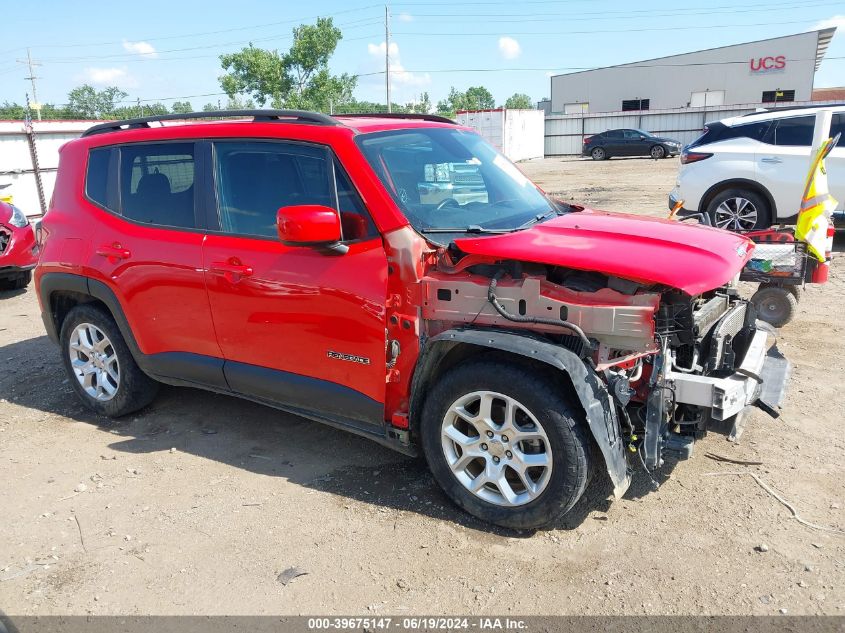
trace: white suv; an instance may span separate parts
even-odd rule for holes
[[[683,200],[682,215],[705,212],[713,225],[738,232],[767,228],[772,225],[794,223],[799,208],[810,163],[810,152],[816,126],[822,124],[821,112],[832,111],[832,122],[823,139],[843,131],[842,139],[826,160],[830,191],[840,203],[839,212],[845,200],[845,105],[838,106],[782,108],[745,115],[707,124],[703,135],[682,150],[676,186],[669,195],[669,205],[672,209],[679,200]]]

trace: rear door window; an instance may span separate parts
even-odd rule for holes
[[[775,120],[769,132],[766,142],[779,146],[804,146],[808,147],[812,145],[815,122],[815,115],[804,116]]]
[[[180,228],[195,228],[195,163],[194,156],[195,148],[193,143],[128,144],[121,148],[121,172],[120,187],[122,211],[123,216],[141,223]]]

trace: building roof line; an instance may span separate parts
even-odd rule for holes
[[[568,76],[607,69],[625,67],[639,67],[636,65],[677,57],[702,53],[740,46],[796,37],[813,33],[817,33],[816,69],[817,71],[836,30],[836,26],[787,35],[727,45],[683,53],[679,53],[653,58],[624,63],[567,73],[552,75],[550,79],[563,76]]]

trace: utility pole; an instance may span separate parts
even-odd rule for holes
[[[387,112],[391,114],[392,108],[391,104],[390,83],[389,50],[390,48],[390,21],[389,6],[385,4],[385,86],[386,92]]]
[[[34,102],[32,105],[36,111],[38,120],[41,121],[41,105],[38,101],[36,87],[36,79],[39,79],[35,75],[33,67],[42,65],[40,63],[32,60],[30,48],[27,48],[27,59],[16,59],[17,62],[28,66],[29,76],[24,79],[31,81],[32,93]]]

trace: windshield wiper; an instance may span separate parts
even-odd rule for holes
[[[563,215],[564,212],[554,208],[546,212],[537,215],[515,229],[513,230],[520,230],[526,228],[550,218],[550,217]]]
[[[512,232],[517,229],[490,229],[484,228],[479,225],[470,225],[465,227],[452,227],[448,228],[436,227],[421,229],[420,232],[425,234],[456,233],[483,234],[503,234]]]

